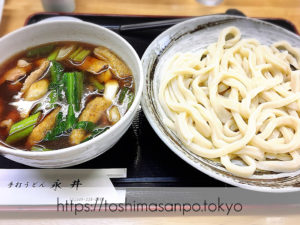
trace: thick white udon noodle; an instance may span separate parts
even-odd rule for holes
[[[176,134],[186,147],[194,153],[202,157],[219,160],[229,172],[242,177],[251,177],[257,169],[266,171],[285,172],[298,171],[300,164],[300,51],[285,41],[275,43],[271,46],[262,45],[255,39],[241,39],[241,33],[237,27],[228,27],[221,31],[217,42],[210,45],[204,50],[193,53],[176,53],[162,72],[159,93],[159,102],[168,117],[162,119]],[[244,164],[233,162],[231,159],[238,159]]]

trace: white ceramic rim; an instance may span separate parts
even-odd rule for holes
[[[24,32],[35,27],[47,24],[55,24],[59,25],[61,23],[79,23],[88,26],[92,27],[95,29],[102,30],[108,33],[116,38],[125,45],[125,46],[131,53],[138,64],[138,71],[140,75],[140,83],[138,89],[135,89],[135,97],[133,102],[130,108],[120,120],[114,125],[109,129],[100,135],[86,142],[73,146],[57,150],[52,151],[40,152],[36,152],[26,151],[19,149],[12,149],[5,146],[0,145],[0,154],[9,154],[22,157],[31,157],[29,156],[35,157],[43,155],[44,157],[50,156],[59,156],[68,152],[74,151],[79,149],[96,143],[98,139],[107,137],[117,130],[122,123],[127,120],[139,105],[142,94],[144,83],[144,79],[142,66],[141,61],[139,57],[133,47],[126,40],[116,33],[106,28],[99,25],[96,25],[92,23],[80,21],[45,21],[42,23],[38,23],[26,26],[12,32],[6,35],[0,39],[0,41],[8,39],[13,35],[17,34],[21,32]]]
[[[146,95],[146,90],[142,97],[141,102],[142,108],[145,115],[147,119],[151,126],[162,141],[177,155],[186,162],[201,172],[202,172],[209,176],[228,184],[250,190],[254,191],[279,193],[294,192],[300,191],[300,188],[292,187],[275,188],[269,187],[265,187],[247,184],[236,182],[233,178],[219,174],[214,171],[214,172],[209,171],[202,167],[201,164],[195,162],[190,159],[182,152],[177,150],[177,148],[173,145],[169,139],[156,125],[152,117],[150,110],[147,106],[145,102],[144,95]],[[203,18],[210,18],[223,17],[241,19],[245,19],[245,16],[221,15],[206,15],[208,16],[203,16],[186,20],[175,25],[169,28],[156,37],[152,42],[147,48],[144,53],[142,57],[142,63],[148,55],[148,52],[150,52],[150,49],[155,47],[155,41],[165,36],[167,33],[172,31],[174,33],[184,26],[192,22],[200,20]],[[261,20],[250,18],[246,18],[255,22],[263,23],[274,27],[277,29],[281,29],[287,32],[287,30],[271,23],[266,22]],[[144,72],[145,72],[144,76],[147,77],[147,71],[145,68]],[[299,38],[298,35],[288,31],[293,35]],[[146,81],[144,84],[145,91],[146,89]]]
[[[75,21],[82,22],[84,21],[80,19],[75,17],[69,16],[56,16],[52,17],[49,17],[37,22],[37,23],[41,23],[53,21]]]

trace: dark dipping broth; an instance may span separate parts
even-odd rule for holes
[[[49,151],[68,147],[88,141],[109,129],[113,124],[117,123],[130,107],[134,99],[134,84],[131,70],[127,66],[119,57],[106,47],[76,42],[55,42],[29,49],[7,60],[0,68],[0,138],[3,145],[13,148],[35,151]]]

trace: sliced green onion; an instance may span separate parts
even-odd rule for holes
[[[8,136],[5,142],[8,144],[11,144],[21,140],[28,136],[32,131],[34,127],[34,125],[30,126],[18,132],[13,133],[13,134]]]
[[[73,60],[77,62],[81,62],[89,55],[91,51],[89,50],[84,49],[77,54],[77,55],[72,58]]]
[[[77,47],[73,44],[65,46],[64,46],[61,48],[60,49],[58,54],[56,58],[57,61],[58,59],[58,61],[66,59],[70,54],[72,54],[76,48]]]
[[[74,59],[74,57],[84,48],[80,47],[78,48],[70,55],[69,59]]]
[[[134,94],[135,93],[131,92],[129,93],[128,93],[127,97],[128,99],[127,110],[130,108],[134,100]]]
[[[39,117],[41,113],[42,112],[37,112],[36,114],[29,116],[29,117],[14,124],[12,126],[9,132],[9,135],[11,135],[20,131],[35,124],[36,123],[37,123]]]
[[[40,103],[38,103],[38,105],[37,103],[31,111],[31,115],[35,114],[41,110],[41,108],[42,104]]]
[[[109,100],[114,101],[119,90],[119,84],[117,80],[110,80],[105,83],[105,85],[104,94],[103,94],[105,98]]]
[[[92,84],[100,91],[98,92],[103,92],[105,87],[104,85],[99,82],[92,76],[90,76],[89,79]]]
[[[44,56],[48,54],[53,50],[55,46],[52,44],[44,46],[43,46],[32,49],[28,51],[27,50],[26,56],[29,57],[37,57]]]
[[[128,87],[123,87],[119,96],[118,102],[121,104],[122,104],[129,89]]]
[[[55,60],[58,54],[60,49],[58,48],[57,48],[53,51],[52,52],[48,57],[47,59],[50,60]]]
[[[34,126],[37,122],[41,113],[42,112],[37,112],[39,113],[34,114],[23,120],[18,122],[13,125],[12,126],[9,132],[9,136],[7,138],[5,142],[8,144],[11,144],[23,139],[24,138],[28,136],[32,131],[34,127]]]

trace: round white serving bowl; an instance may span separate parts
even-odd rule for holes
[[[223,166],[216,162],[199,156],[187,149],[173,131],[168,128],[163,122],[162,118],[167,117],[159,103],[158,94],[162,72],[166,63],[176,52],[183,52],[196,51],[207,47],[208,45],[217,41],[218,36],[222,29],[229,26],[236,26],[241,30],[242,38],[256,38],[263,44],[270,44],[276,41],[283,40],[287,40],[291,45],[300,47],[300,37],[295,34],[275,25],[260,20],[244,17],[225,15],[209,15],[187,20],[168,29],[157,37],[149,46],[145,52],[142,58],[145,80],[145,85],[142,100],[142,108],[148,120],[155,131],[164,143],[176,154],[185,161],[200,171],[214,178],[233,185],[251,190],[267,192],[285,192],[300,191],[300,171],[288,173],[268,173],[258,172],[249,178],[243,178],[235,176],[226,170]]]
[[[60,41],[77,41],[104,46],[110,49],[120,57],[130,68],[133,74],[135,85],[135,98],[133,103],[129,110],[121,119],[121,120],[104,133],[89,141],[72,147],[46,152],[33,152],[8,148],[0,145],[0,154],[9,159],[30,166],[44,168],[57,168],[70,166],[82,163],[99,156],[114,145],[128,129],[138,108],[142,93],[144,83],[144,79],[140,60],[137,54],[131,45],[125,40],[117,34],[103,27],[86,22],[74,21],[50,21],[27,26],[19,29],[7,35],[0,39],[0,51],[6,54],[0,54],[0,64],[15,54],[32,47],[51,42]]]

